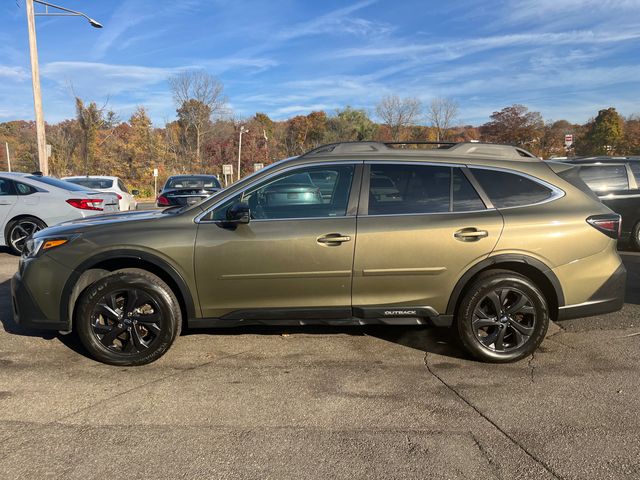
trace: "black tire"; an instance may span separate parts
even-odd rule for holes
[[[544,340],[549,324],[548,302],[537,286],[527,277],[508,270],[492,270],[480,274],[466,292],[459,306],[456,318],[457,333],[464,348],[474,357],[484,362],[503,363],[517,361],[532,354]]]
[[[180,307],[177,299],[170,287],[160,278],[144,270],[134,269],[124,269],[115,272],[97,281],[85,289],[78,300],[75,317],[75,328],[81,342],[93,358],[104,363],[121,366],[134,366],[148,364],[160,358],[170,347],[181,331],[182,317]]]
[[[640,251],[640,222],[639,222],[633,227],[630,239],[630,244],[632,248],[636,251]]]
[[[5,234],[6,244],[13,255],[20,255],[24,247],[24,243],[28,237],[34,233],[47,227],[47,225],[41,220],[35,217],[29,216],[13,220],[7,225]]]

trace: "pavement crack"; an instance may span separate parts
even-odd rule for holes
[[[483,412],[454,387],[448,383],[432,369],[429,363],[429,352],[425,352],[424,363],[429,373],[439,381],[444,386],[470,408],[474,411],[506,438],[520,449],[526,455],[531,459],[538,464],[551,475],[558,480],[564,480],[564,478],[559,474],[548,464],[542,459],[530,451],[514,437],[502,428],[487,415]]]
[[[503,478],[500,471],[500,466],[495,462],[493,458],[479,440],[472,432],[471,436],[476,446],[481,454],[486,460],[493,471],[495,475],[495,477],[501,480]]]
[[[529,361],[528,362],[528,366],[530,375],[530,379],[531,383],[535,382],[534,374],[535,368],[536,368],[534,364],[535,358],[535,352],[533,352],[530,357]]]

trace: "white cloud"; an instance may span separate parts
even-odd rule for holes
[[[599,33],[591,31],[572,31],[557,33],[529,33],[502,35],[484,37],[435,43],[402,43],[398,42],[394,45],[370,46],[345,49],[334,54],[341,58],[359,57],[413,57],[417,55],[440,55],[442,60],[451,60],[483,51],[518,46],[552,46],[571,45],[600,44],[622,42],[640,39],[640,32]]]
[[[14,81],[24,81],[28,79],[30,75],[24,68],[17,66],[12,66],[0,65],[0,78],[5,78]]]

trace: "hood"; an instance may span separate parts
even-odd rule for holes
[[[110,224],[129,222],[137,222],[148,221],[161,218],[171,214],[171,209],[165,210],[134,211],[109,214],[102,214],[65,222],[59,224],[42,230],[35,234],[34,239],[43,236],[48,237],[52,235],[66,235],[84,232],[93,228]]]

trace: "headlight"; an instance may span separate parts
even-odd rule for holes
[[[51,238],[29,238],[25,243],[22,255],[26,258],[32,258],[37,256],[41,253],[65,244],[71,241],[73,237],[53,237]]]
[[[22,256],[29,258],[36,256],[40,249],[43,243],[43,239],[36,239],[29,237],[25,242],[24,247],[22,252]]]

